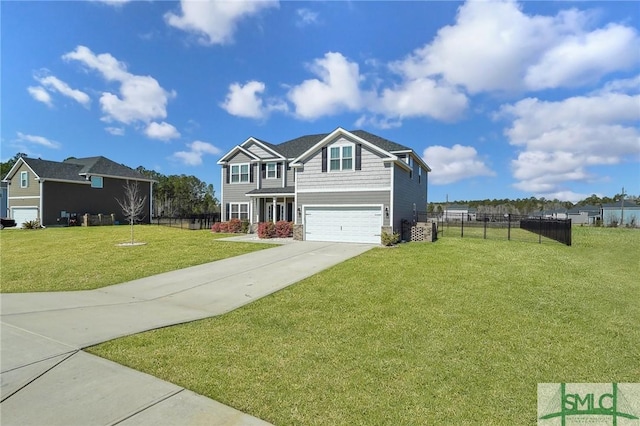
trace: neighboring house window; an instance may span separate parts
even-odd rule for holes
[[[247,220],[249,219],[249,203],[230,203],[230,219],[234,219]]]
[[[91,187],[94,188],[103,188],[103,177],[99,176],[91,176]]]
[[[231,165],[231,183],[244,183],[249,182],[249,164],[238,164],[236,165]]]
[[[277,163],[267,163],[266,168],[266,178],[270,179],[274,179],[277,178]]]
[[[28,172],[26,171],[22,171],[20,174],[20,182],[21,188],[27,188],[29,185]]]
[[[418,171],[419,172],[418,175],[418,182],[421,183],[422,170],[421,166],[419,166]]]
[[[353,145],[347,145],[345,146],[335,146],[330,148],[330,171],[349,170],[353,170]]]

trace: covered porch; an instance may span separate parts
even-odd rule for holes
[[[295,221],[295,195],[293,186],[283,188],[267,188],[252,190],[246,194],[250,199],[250,221],[251,225],[263,222],[270,222],[287,221],[291,222]]]

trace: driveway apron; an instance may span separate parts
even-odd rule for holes
[[[307,242],[297,242],[277,247],[95,290],[72,292],[0,294],[0,368],[0,422],[4,425],[59,425],[162,424],[250,425],[267,424],[261,420],[162,380],[86,353],[82,349],[108,340],[153,329],[223,314],[277,291],[370,249],[372,245]]]

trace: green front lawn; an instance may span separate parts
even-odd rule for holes
[[[377,248],[286,289],[223,316],[126,337],[91,348],[91,352],[177,384],[278,425],[293,424],[390,424],[535,424],[536,414],[536,385],[543,382],[640,382],[640,289],[640,231],[620,229],[574,228],[574,246],[446,237],[435,243],[410,243],[391,249]]]
[[[134,239],[148,244],[134,247],[119,247],[119,243],[130,242],[130,226],[122,226],[51,228],[35,230],[7,229],[0,232],[0,286],[2,292],[25,292],[79,290],[93,289],[124,282],[160,273],[235,256],[274,246],[261,244],[226,242],[215,240],[230,235],[214,234],[207,230],[192,231],[160,226],[135,226]]]

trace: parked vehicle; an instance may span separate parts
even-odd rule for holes
[[[0,229],[4,229],[6,227],[15,227],[16,225],[16,223],[14,219],[8,218],[0,218]]]

